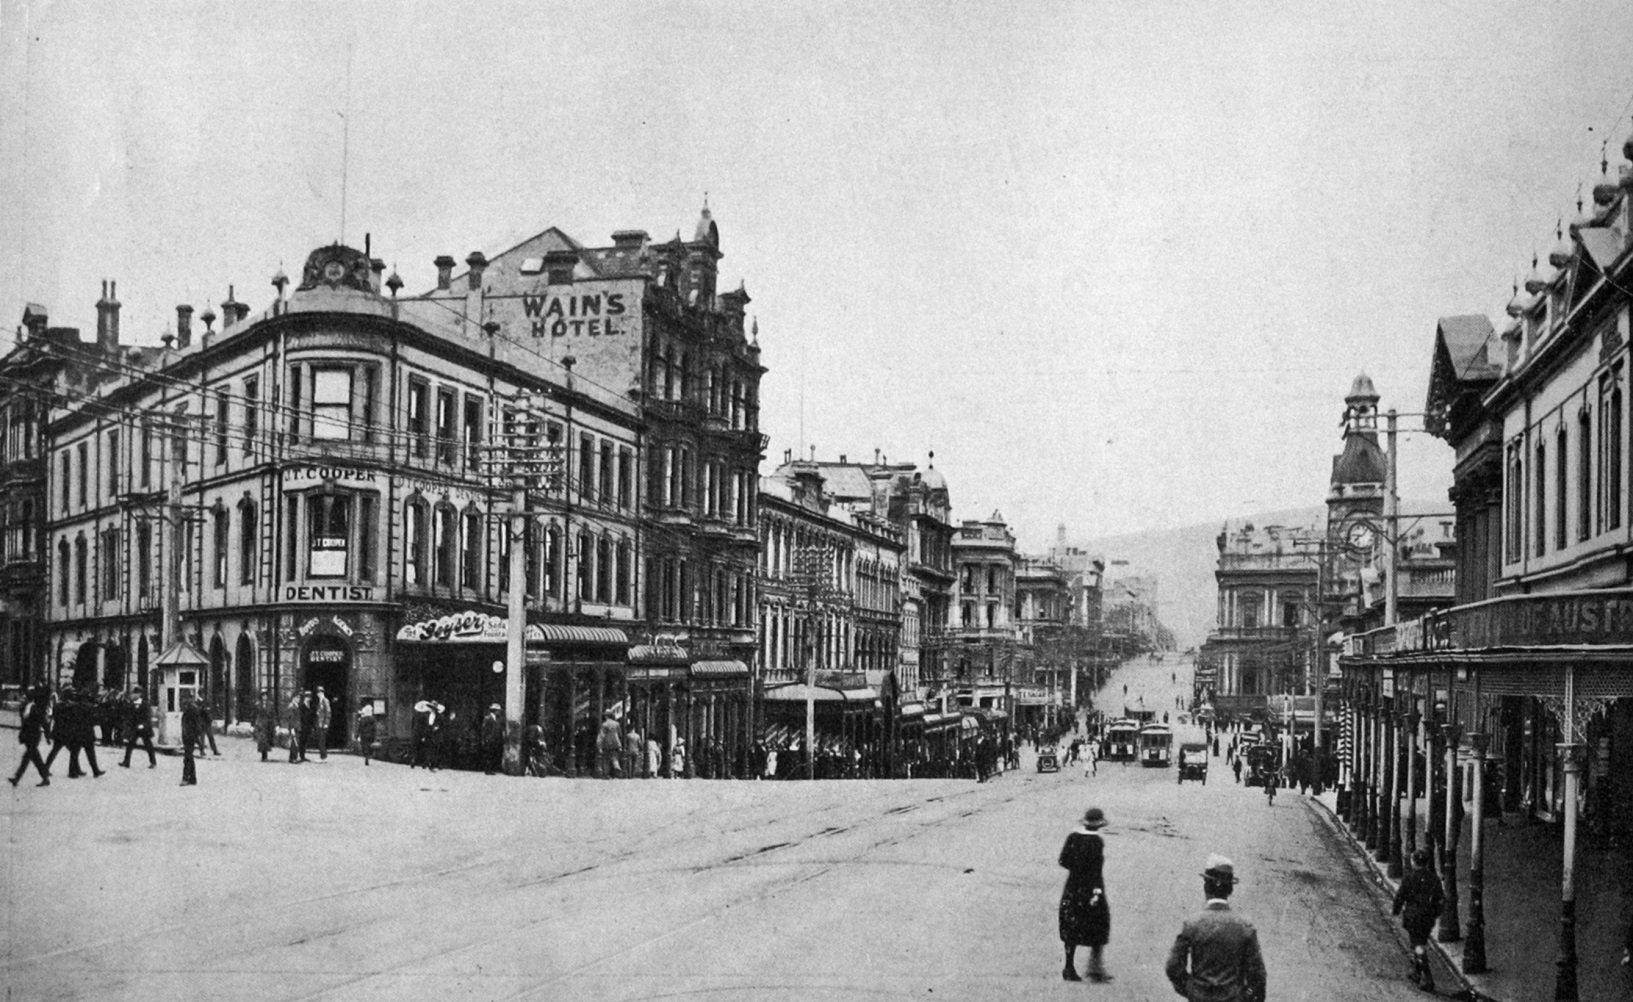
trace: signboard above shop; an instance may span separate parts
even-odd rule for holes
[[[404,642],[441,643],[505,643],[508,638],[508,618],[473,612],[467,612],[406,624],[396,633],[396,640]],[[543,642],[546,636],[537,625],[529,624],[524,629],[524,642]]]

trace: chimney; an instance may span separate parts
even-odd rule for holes
[[[31,339],[42,336],[48,325],[48,313],[45,307],[32,303],[25,304],[23,315],[23,326],[27,333],[26,336]]]
[[[372,291],[377,294],[381,293],[382,283],[382,276],[385,269],[385,262],[381,258],[373,257],[370,261],[371,280],[370,281]]]
[[[481,291],[483,274],[488,263],[486,258],[481,251],[474,251],[467,257],[466,262],[469,268],[468,278],[470,291]]]
[[[612,233],[612,239],[616,249],[628,251],[638,251],[644,248],[650,239],[647,231],[637,230],[622,230]]]
[[[846,454],[839,454],[839,462],[841,466],[847,464],[847,458]]]
[[[246,316],[249,308],[236,300],[234,287],[229,284],[229,294],[226,300],[222,301],[221,319],[223,324],[223,333]]]
[[[579,260],[577,251],[569,249],[549,251],[545,256],[545,267],[547,275],[547,283],[551,285],[571,285],[574,280],[574,272]]]
[[[190,345],[191,335],[191,321],[194,309],[191,305],[182,304],[176,307],[177,317],[177,326],[176,330],[177,344],[179,348],[186,348]]]
[[[116,298],[116,282],[104,280],[102,295],[96,305],[98,313],[97,340],[99,349],[105,353],[113,353],[119,346],[119,313],[121,305]]]
[[[438,275],[436,287],[438,291],[448,291],[451,287],[451,272],[456,263],[450,255],[439,255],[434,262]]]

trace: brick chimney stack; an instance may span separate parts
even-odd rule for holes
[[[184,349],[189,347],[191,339],[191,322],[194,309],[191,305],[181,304],[176,307],[177,317],[177,326],[176,330],[177,342],[177,347]]]
[[[451,286],[451,272],[456,263],[452,256],[444,254],[437,257],[434,262],[438,274],[437,291],[449,291]]]
[[[474,251],[467,257],[466,262],[469,268],[468,277],[470,291],[481,291],[483,274],[488,263],[482,251]]]
[[[223,325],[223,332],[230,327],[235,325],[247,316],[248,306],[236,300],[234,287],[230,284],[228,298],[221,303],[222,309],[221,317]]]
[[[98,313],[97,334],[98,349],[105,353],[111,353],[117,350],[119,343],[119,313],[121,305],[116,298],[116,281],[104,280],[102,284],[102,295],[96,305]]]

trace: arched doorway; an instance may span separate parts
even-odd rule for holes
[[[86,689],[95,687],[98,683],[97,656],[99,644],[93,641],[88,641],[81,644],[76,654],[71,675],[71,684],[77,689]]]
[[[350,645],[345,638],[334,635],[317,635],[308,640],[301,656],[301,689],[313,691],[321,687],[330,703],[331,717],[327,743],[329,748],[345,748],[349,738],[349,717],[351,705],[349,690],[349,681],[352,653]]]
[[[209,653],[210,663],[206,704],[210,709],[212,719],[227,720],[226,709],[227,703],[226,694],[229,662],[225,644],[220,634],[216,633],[211,639]]]
[[[247,633],[241,633],[238,640],[235,661],[237,686],[236,715],[237,720],[247,720],[253,718],[253,710],[256,700],[255,662],[252,644]]]
[[[123,644],[106,644],[104,648],[102,675],[102,685],[107,688],[116,690],[123,689],[126,684],[127,660],[126,650]]]

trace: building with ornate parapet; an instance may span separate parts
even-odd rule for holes
[[[1266,710],[1268,695],[1303,692],[1317,615],[1321,532],[1313,527],[1255,526],[1251,523],[1227,524],[1217,537],[1218,558],[1215,576],[1218,592],[1217,624],[1200,649],[1195,679],[1200,700],[1212,703],[1221,716],[1245,716]]]
[[[438,257],[436,288],[412,298],[371,252],[338,245],[313,250],[296,282],[277,274],[273,303],[257,313],[229,292],[220,312],[178,307],[176,332],[144,358],[29,341],[100,375],[81,389],[59,374],[49,397],[45,545],[54,558],[46,601],[45,670],[56,681],[89,677],[87,650],[113,685],[152,685],[147,668],[176,637],[161,613],[166,596],[179,597],[182,636],[208,659],[153,696],[167,711],[197,693],[225,726],[245,721],[260,690],[286,702],[293,691],[322,685],[336,709],[330,743],[342,744],[357,706],[373,704],[387,738],[406,738],[415,701],[444,702],[456,727],[471,727],[505,689],[505,616],[511,588],[525,588],[527,720],[540,722],[555,766],[570,773],[592,768],[584,737],[604,709],[621,708],[642,730],[711,749],[710,769],[743,772],[752,735],[751,667],[757,648],[759,348],[745,290],[718,291],[719,229],[706,208],[692,239],[655,243],[638,230],[615,233],[609,246],[588,247],[552,228],[493,257],[474,251],[458,276],[452,256]],[[506,530],[516,488],[525,487],[527,532],[518,539]],[[510,547],[524,547],[524,582],[509,581]]]

